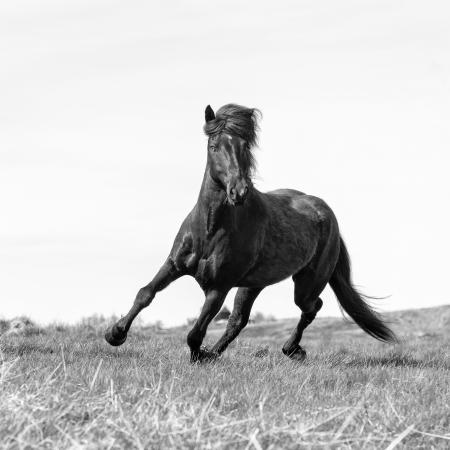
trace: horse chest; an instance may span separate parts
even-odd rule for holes
[[[206,208],[195,208],[192,213],[185,221],[177,236],[176,241],[172,249],[171,258],[179,270],[194,277],[204,289],[221,286],[234,286],[250,269],[255,262],[260,247],[263,228],[260,207],[250,204],[245,208],[237,209],[223,204],[223,200],[219,205],[213,203]]]
[[[212,241],[206,244],[201,256],[198,261],[195,277],[197,281],[202,287],[234,285],[250,267],[254,259],[251,245],[244,245],[238,236],[223,235]]]

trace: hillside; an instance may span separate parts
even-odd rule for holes
[[[450,304],[437,307],[397,311],[383,314],[384,318],[395,332],[401,343],[407,343],[427,341],[436,338],[446,340],[450,339]],[[334,344],[351,342],[358,342],[371,345],[377,348],[386,348],[385,344],[378,343],[360,329],[351,319],[343,317],[323,317],[318,316],[305,332],[301,343],[307,350],[309,346],[324,345],[331,342]],[[296,325],[298,319],[293,318],[256,323],[250,323],[241,333],[236,341],[251,341],[251,345],[261,346],[265,348],[270,348],[274,351],[279,350]],[[189,326],[185,326],[163,329],[147,328],[145,326],[135,330],[136,333],[143,334],[147,331],[159,335],[179,335],[184,336],[189,330]],[[222,321],[219,325],[213,322],[210,326],[205,340],[206,344],[211,345],[218,339],[225,329],[226,324]]]
[[[280,349],[296,320],[291,319],[250,325],[222,357],[213,363],[191,365],[185,343],[187,327],[163,330],[151,326],[134,328],[126,344],[118,348],[109,347],[102,338],[108,321],[98,318],[87,319],[75,326],[54,325],[42,329],[30,323],[11,331],[7,322],[0,323],[0,354],[0,448],[7,448],[206,448],[254,448],[258,449],[299,448],[394,448],[448,448],[450,421],[448,413],[450,397],[449,325],[450,307],[444,307],[398,312],[387,315],[400,339],[399,345],[384,345],[365,335],[351,323],[338,318],[318,318],[305,333],[303,344],[309,355],[304,363],[295,363],[282,355]],[[210,344],[224,330],[223,326],[212,328],[206,339]]]

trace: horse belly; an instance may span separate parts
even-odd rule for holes
[[[316,251],[318,240],[318,235],[317,230],[313,227],[307,226],[303,223],[298,225],[294,219],[289,227],[279,227],[267,236],[256,263],[252,268],[242,279],[239,286],[260,286],[274,284],[281,281],[298,272],[310,262]]]
[[[254,267],[240,280],[239,285],[241,287],[248,287],[263,286],[277,283],[296,273],[304,267],[312,259],[307,255],[303,255],[299,254],[295,255],[283,255],[279,254],[277,257],[261,261]]]

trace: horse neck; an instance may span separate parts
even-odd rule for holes
[[[238,207],[230,206],[226,201],[226,194],[224,190],[211,176],[209,169],[209,165],[207,165],[204,175],[202,184],[196,206],[197,213],[196,217],[203,225],[207,231],[207,235],[213,234],[219,225],[221,229],[234,228],[240,216],[245,215],[244,211],[249,208],[254,199],[255,192],[253,186],[250,185],[250,191],[244,204]]]
[[[199,195],[197,202],[197,206],[199,207],[200,211],[204,211],[208,212],[212,209],[219,209],[225,205],[226,194],[223,189],[211,176],[209,168],[209,165],[207,165],[205,171]]]

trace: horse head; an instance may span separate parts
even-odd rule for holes
[[[256,142],[257,120],[259,112],[254,109],[231,104],[222,107],[215,114],[211,106],[207,106],[205,112],[205,122],[204,130],[208,137],[208,164],[210,176],[226,193],[227,202],[232,206],[243,204],[252,186],[251,178],[255,165],[252,149]]]

